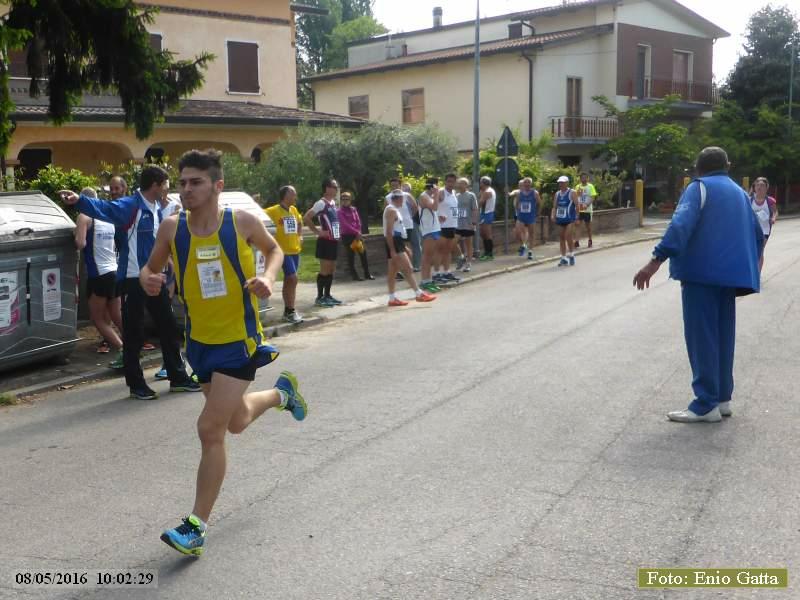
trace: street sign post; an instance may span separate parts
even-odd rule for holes
[[[504,246],[505,254],[509,254],[509,217],[508,213],[509,197],[509,189],[511,182],[519,180],[519,169],[517,163],[508,156],[515,156],[519,154],[519,148],[517,143],[510,128],[506,126],[502,133],[496,149],[498,156],[503,156],[503,158],[498,164],[495,171],[496,180],[504,185],[505,191],[505,239]]]

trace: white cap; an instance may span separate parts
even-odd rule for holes
[[[557,182],[560,183],[562,182],[569,183],[569,179],[567,176],[563,175],[558,178]]]

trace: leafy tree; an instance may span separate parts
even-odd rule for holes
[[[800,128],[795,127],[790,131],[785,107],[773,108],[764,103],[753,111],[748,111],[734,101],[723,101],[715,111],[711,119],[703,123],[697,135],[702,145],[718,145],[725,149],[731,162],[731,175],[737,179],[747,176],[752,180],[758,176],[765,176],[772,182],[776,183],[783,179],[784,175],[800,162]]]
[[[137,5],[133,0],[2,0],[8,7],[8,13],[0,28],[0,152],[5,153],[10,141],[10,114],[14,111],[9,94],[9,50],[24,48],[31,81],[30,92],[35,98],[43,91],[49,95],[49,117],[57,126],[69,121],[73,109],[79,104],[83,92],[110,88],[118,92],[125,114],[125,125],[134,127],[138,138],[145,139],[152,133],[155,122],[162,118],[165,111],[199,88],[203,81],[203,70],[214,57],[205,52],[191,60],[175,60],[168,51],[157,53],[152,49],[146,27],[154,21],[155,7]],[[42,80],[47,81],[45,91],[39,86]]]
[[[386,33],[387,29],[371,16],[360,16],[352,20],[342,22],[335,27],[329,36],[328,49],[324,58],[324,70],[338,69],[347,67],[348,56],[347,51],[348,43]]]
[[[593,100],[604,108],[605,116],[618,118],[620,135],[609,140],[593,152],[593,157],[600,157],[612,164],[616,164],[617,169],[633,173],[638,165],[664,170],[668,173],[669,197],[674,197],[676,176],[691,166],[698,150],[698,140],[691,135],[687,127],[674,121],[674,105],[680,98],[675,95],[665,97],[663,101],[651,105],[634,107],[626,111],[621,111],[604,96],[594,96]]]
[[[347,42],[387,32],[385,28],[373,18],[374,0],[317,0],[316,5],[329,11],[327,15],[302,14],[297,19],[297,70],[299,78],[305,77],[332,69],[347,67]],[[301,106],[311,107],[311,95],[308,87],[304,84],[298,84],[298,101]]]
[[[16,185],[20,189],[36,190],[42,192],[67,212],[74,220],[77,216],[77,209],[73,206],[65,206],[57,192],[67,189],[79,191],[87,187],[96,187],[100,184],[98,178],[83,173],[75,169],[67,170],[50,165],[41,169],[35,179],[29,181],[23,180],[17,180]]]
[[[273,146],[265,160],[258,164],[236,165],[232,172],[226,172],[227,185],[240,184],[250,193],[259,192],[268,203],[275,203],[280,185],[292,184],[298,189],[298,203],[301,208],[307,208],[320,197],[323,177],[336,176],[342,188],[353,190],[354,203],[359,209],[366,225],[368,215],[377,214],[382,187],[397,171],[419,176],[429,172],[443,174],[456,163],[456,142],[451,136],[432,126],[406,127],[369,123],[357,130],[346,130],[335,128],[299,127]],[[234,159],[226,158],[226,166],[235,163]],[[248,190],[247,185],[257,186]]]
[[[796,63],[800,55],[800,30],[797,19],[788,7],[774,7],[768,5],[752,14],[747,27],[746,38],[743,48],[745,52],[738,60],[722,92],[724,98],[735,101],[746,111],[755,111],[763,102],[773,107],[784,105],[788,99],[790,64],[793,41]],[[794,97],[800,98],[800,81],[795,80]]]

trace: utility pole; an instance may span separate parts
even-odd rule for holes
[[[787,128],[790,145],[792,141],[793,125],[792,109],[793,99],[794,73],[794,67],[796,52],[795,39],[793,38],[791,47],[790,66],[789,91],[788,102],[788,116],[789,122]],[[785,174],[786,197],[785,202],[785,208],[788,209],[790,200],[790,178],[788,164]]]
[[[475,194],[479,194],[480,165],[479,148],[480,133],[479,120],[480,96],[480,1],[476,0],[475,44],[474,57],[475,66],[474,81],[474,105],[473,128],[473,160],[472,189]],[[474,249],[476,256],[480,256],[479,249],[480,237],[478,231],[478,226],[476,226],[475,242]]]

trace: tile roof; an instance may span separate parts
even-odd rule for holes
[[[466,59],[474,56],[474,45],[470,45],[412,54],[365,65],[323,73],[305,78],[300,81],[310,82],[341,78],[350,76],[405,68],[455,60]],[[583,27],[574,29],[517,38],[492,41],[481,44],[480,49],[481,56],[519,51],[555,43],[565,42],[613,32],[613,23],[604,25]]]
[[[203,100],[186,100],[176,110],[167,112],[165,116],[165,123],[276,126],[295,126],[303,123],[313,125],[336,125],[356,127],[367,121],[343,115],[268,105],[252,102],[217,101]],[[121,122],[125,116],[121,106],[103,106],[81,105],[73,110],[74,121],[88,121]],[[27,104],[18,101],[12,117],[19,121],[43,120],[47,118],[48,107],[45,103]]]

